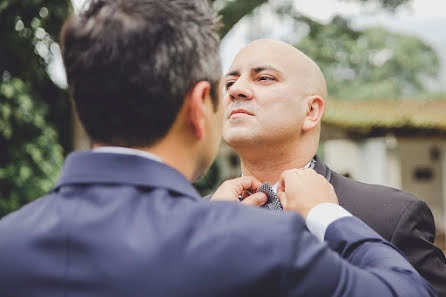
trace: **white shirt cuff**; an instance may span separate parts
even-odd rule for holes
[[[310,232],[318,238],[322,243],[324,240],[326,230],[330,224],[339,219],[347,216],[351,216],[353,215],[340,206],[336,204],[330,203],[321,203],[312,208],[308,214],[306,220],[306,224]]]

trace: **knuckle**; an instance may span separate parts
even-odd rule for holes
[[[225,188],[230,186],[231,185],[231,181],[228,180],[222,183],[222,187],[224,187]]]

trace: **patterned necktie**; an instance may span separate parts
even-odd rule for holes
[[[278,197],[275,192],[271,186],[268,182],[266,182],[260,186],[257,190],[257,192],[262,192],[266,194],[268,198],[267,202],[261,206],[264,208],[272,210],[283,210],[282,206]]]

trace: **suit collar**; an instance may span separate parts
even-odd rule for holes
[[[200,196],[196,190],[184,176],[176,170],[160,162],[139,156],[134,155],[98,152],[85,151],[72,153],[66,158],[61,175],[54,189],[70,184],[85,184],[104,183],[125,184],[137,186],[159,187],[164,188],[189,196],[199,198]]]
[[[331,180],[331,171],[320,159],[316,154],[314,158],[316,160],[315,167],[314,165],[314,170],[319,174],[323,176],[330,182]]]

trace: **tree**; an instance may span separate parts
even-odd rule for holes
[[[0,83],[0,201],[0,217],[50,190],[57,176],[63,161],[62,147],[58,143],[57,134],[55,130],[47,124],[45,119],[47,111],[46,105],[36,100],[32,100],[29,87],[21,80],[17,78],[5,79]]]
[[[62,22],[70,11],[70,2],[57,0],[0,0],[0,40],[2,47],[0,54],[0,217],[50,190],[63,162],[63,150],[61,144],[68,148],[71,142],[68,96],[66,90],[57,87],[48,76],[47,68],[58,49],[56,41]]]
[[[310,56],[318,63],[326,78],[330,97],[338,97],[344,99],[354,99],[415,97],[426,94],[427,90],[424,86],[427,79],[432,79],[439,73],[439,59],[434,50],[417,38],[389,32],[382,28],[371,28],[361,31],[353,30],[343,18],[334,18],[330,25],[321,25],[314,22],[310,24],[308,34],[296,44],[296,47]]]
[[[224,38],[227,33],[231,30],[234,25],[240,21],[243,17],[248,16],[258,7],[266,3],[276,1],[260,0],[211,0],[215,7],[219,12],[220,17],[221,15],[223,27],[220,30],[220,37]],[[368,3],[372,2],[378,4],[383,8],[392,11],[405,4],[411,1],[409,0],[343,0],[346,2],[353,2]],[[283,8],[290,9],[289,5],[292,2],[288,1],[284,2],[288,5],[281,5]]]
[[[0,75],[8,77],[16,77],[26,82],[33,99],[48,105],[49,107],[46,117],[47,122],[56,127],[59,135],[59,140],[65,149],[69,150],[71,146],[71,129],[68,94],[66,90],[55,85],[48,75],[47,68],[58,53],[59,49],[57,42],[59,32],[64,21],[71,11],[71,2],[67,0],[0,0],[0,39],[2,46],[0,53]]]

